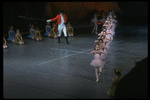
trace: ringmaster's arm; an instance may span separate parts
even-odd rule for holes
[[[55,18],[47,20],[47,22],[49,22],[56,21],[58,18],[58,14]]]

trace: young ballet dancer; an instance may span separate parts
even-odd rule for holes
[[[118,68],[116,68],[114,72],[115,72],[115,76],[117,77],[112,79],[112,83],[110,88],[107,92],[107,93],[109,96],[113,96],[114,97],[115,95],[115,91],[119,81],[121,80],[121,70]]]
[[[90,51],[92,52],[90,53],[94,55],[94,58],[90,64],[91,65],[95,68],[96,82],[99,82],[99,80],[98,76],[100,75],[102,78],[102,69],[103,63],[101,59],[100,58],[100,54],[105,52],[101,51],[103,50],[99,50],[99,46],[97,43],[94,47],[94,51]],[[100,72],[98,75],[98,70]]]
[[[62,43],[60,41],[60,37],[62,33],[62,31],[63,31],[66,41],[67,44],[70,44],[68,41],[67,35],[66,28],[65,24],[67,20],[67,16],[64,14],[64,10],[61,10],[59,15],[58,15],[54,18],[46,21],[49,22],[56,21],[57,19],[58,29],[59,34],[58,37],[58,43]]]
[[[117,22],[114,18],[113,19],[111,15],[110,17],[112,28],[111,29],[113,32],[112,36],[113,34],[113,38],[115,35],[115,31]]]
[[[9,37],[6,39],[9,41],[14,42],[16,38],[15,37],[15,31],[13,30],[13,26],[11,24],[10,29],[8,32]]]
[[[50,37],[51,31],[51,25],[50,27],[49,22],[47,22],[46,28],[45,26],[46,32],[45,31],[44,36],[46,36]]]
[[[105,54],[107,55],[109,52],[108,50],[110,49],[110,45],[109,47],[110,43],[111,40],[106,38],[106,36],[102,36],[104,37],[102,38],[105,46],[107,49],[104,49]]]
[[[68,23],[67,32],[68,36],[73,36],[74,32],[73,28],[70,23],[69,21]]]
[[[34,39],[38,41],[41,40],[42,40],[43,36],[42,38],[41,33],[38,27],[37,26],[35,32],[34,30],[35,34]]]
[[[110,40],[111,43],[113,39],[112,36],[112,32],[108,31],[105,33],[107,33],[106,36],[107,39]]]
[[[15,39],[14,43],[19,44],[24,44],[24,42],[22,38],[22,34],[21,36],[19,29],[16,30],[16,36],[15,34],[16,38],[16,41]]]
[[[104,68],[106,64],[107,56],[105,52],[104,51],[106,49],[107,51],[107,48],[104,44],[103,40],[101,39],[99,39],[99,49],[104,52],[103,54],[102,52],[101,56],[101,59],[103,64],[101,65],[103,65],[102,68],[103,68],[106,69]]]
[[[4,36],[3,39],[3,48],[7,48],[6,40]]]
[[[98,34],[98,36],[105,35],[106,35],[106,28],[101,29],[103,30]]]
[[[35,33],[34,34],[35,28],[34,30],[34,25],[32,23],[30,30],[29,28],[30,35],[29,33],[28,38],[30,38],[34,39]]]

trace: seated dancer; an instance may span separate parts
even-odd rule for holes
[[[45,26],[46,32],[45,31],[44,36],[46,36],[50,37],[51,31],[51,25],[50,27],[49,22],[47,22],[46,28]]]
[[[15,37],[15,33],[13,29],[13,26],[10,26],[10,30],[8,32],[9,37],[6,39],[9,41],[14,42],[16,38]]]
[[[16,38],[16,39],[14,43],[19,44],[24,44],[24,42],[21,35],[19,31],[19,29],[16,30],[16,36],[15,34]]]
[[[71,22],[68,22],[67,33],[69,36],[73,36],[74,32],[73,28],[70,23]]]
[[[66,24],[67,19],[66,15],[65,15],[63,10],[61,10],[59,16],[58,14],[55,18],[48,20],[47,21],[47,22],[56,21],[57,19],[58,29],[59,34],[58,37],[58,43],[62,43],[60,41],[60,37],[62,33],[62,31],[63,31],[67,44],[70,44],[68,41],[66,29],[65,22]]]
[[[56,23],[57,24],[53,23],[53,25],[51,37],[58,38],[58,24]]]
[[[114,98],[115,94],[115,91],[118,83],[121,79],[121,70],[118,68],[115,69],[115,74],[116,78],[113,78],[112,81],[111,87],[107,92],[107,93],[109,96],[113,96]]]
[[[34,30],[35,34],[34,39],[38,40],[36,41],[42,40],[41,32],[40,31],[38,27],[37,26],[35,32]]]
[[[34,30],[34,25],[32,23],[30,30],[29,28],[30,35],[29,33],[28,38],[30,38],[34,39],[35,33],[34,32],[35,28]]]

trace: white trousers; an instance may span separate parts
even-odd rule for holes
[[[59,31],[58,37],[60,37],[62,33],[63,30],[63,32],[65,37],[67,37],[66,28],[66,26],[64,25],[58,25],[58,33]]]

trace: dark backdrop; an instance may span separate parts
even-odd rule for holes
[[[46,22],[47,21],[37,20],[32,20],[20,18],[17,16],[25,16],[29,18],[41,19],[45,19],[46,20],[45,15],[45,10],[46,2],[4,2],[2,7],[3,13],[3,34],[8,34],[8,28],[11,24],[12,25],[14,26],[14,30],[19,29],[20,29],[21,32],[27,32],[29,28],[29,24],[33,23],[35,26],[39,26],[40,29],[45,29]],[[148,19],[148,3],[146,2],[118,2],[118,5],[120,9],[121,7],[122,14],[116,14],[119,16],[117,16],[119,21],[120,23],[121,21],[122,25],[147,25]]]
[[[118,5],[122,12],[121,19],[122,19],[122,23],[125,25],[147,25],[148,19],[148,2],[118,2]]]
[[[29,29],[29,24],[34,24],[34,26],[38,26],[41,30],[42,29],[45,27],[46,22],[41,20],[33,20],[21,18],[17,17],[20,16],[24,16],[28,18],[43,19],[44,19],[45,13],[45,4],[47,3],[43,2],[4,2],[3,5],[3,30],[3,34],[7,35],[8,34],[9,26],[12,25],[14,26],[14,30],[19,29],[21,33],[22,32],[27,32]]]

